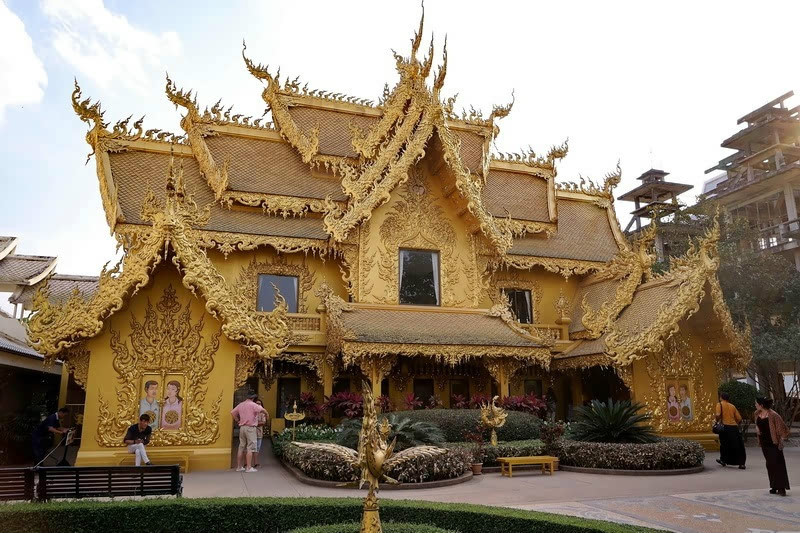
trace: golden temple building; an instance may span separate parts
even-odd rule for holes
[[[741,370],[750,359],[748,334],[734,327],[716,277],[718,229],[712,228],[665,276],[651,274],[653,232],[645,232],[635,244],[625,240],[615,215],[613,189],[620,179],[619,168],[599,185],[557,183],[557,162],[568,154],[566,143],[540,156],[532,152],[494,156],[489,150],[512,106],[497,106],[488,115],[454,112],[454,99],[442,97],[447,65],[446,46],[439,64],[432,45],[420,60],[421,23],[408,57],[394,54],[399,80],[376,103],[308,88],[244,57],[244,65],[261,83],[272,122],[244,118],[218,104],[203,110],[194,96],[167,78],[166,96],[182,113],[180,136],[123,121],[108,125],[99,104],[83,98],[77,83],[71,100],[76,114],[86,122],[108,226],[125,253],[119,265],[103,270],[92,289],[54,298],[46,282],[32,300],[29,342],[49,360],[61,360],[86,392],[85,418],[77,465],[119,464],[130,459],[121,442],[126,428],[144,411],[155,417],[151,459],[182,457],[192,469],[229,469],[233,436],[231,410],[236,389],[258,377],[258,390],[279,431],[290,399],[309,391],[320,401],[336,392],[358,389],[362,374],[399,409],[406,395],[435,396],[448,408],[454,396],[551,394],[560,418],[591,398],[631,398],[645,404],[659,433],[713,442],[711,427],[718,383],[731,370]]]

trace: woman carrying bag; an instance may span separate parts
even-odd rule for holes
[[[756,413],[755,418],[759,444],[765,457],[770,487],[770,494],[778,494],[786,497],[786,491],[790,489],[785,459],[783,452],[783,442],[789,438],[789,431],[782,417],[776,412],[771,409],[774,400],[766,398],[757,398],[756,403]]]
[[[720,443],[720,458],[715,461],[724,467],[728,465],[738,465],[740,469],[745,469],[746,453],[743,440],[738,425],[742,420],[742,418],[736,407],[730,401],[728,393],[719,393],[719,402],[716,407],[716,418],[717,422],[715,432],[718,432]],[[723,427],[718,427],[720,423]]]

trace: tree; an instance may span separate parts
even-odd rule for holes
[[[748,428],[753,419],[755,408],[755,401],[759,394],[755,387],[747,383],[743,383],[735,380],[732,380],[720,385],[719,392],[728,394],[731,402],[737,409],[742,417],[742,433],[746,439]]]
[[[747,372],[758,384],[762,394],[774,398],[776,409],[790,425],[800,414],[800,384],[797,379],[800,372],[800,275],[791,261],[780,255],[759,249],[759,232],[750,226],[746,219],[720,216],[720,239],[719,243],[720,265],[717,275],[727,304],[736,323],[740,325],[749,324],[751,328],[753,358]],[[710,226],[717,211],[714,202],[704,202],[674,214],[664,227],[668,229],[672,255],[682,255],[689,247],[691,238]],[[669,270],[669,258],[654,265],[655,272]]]

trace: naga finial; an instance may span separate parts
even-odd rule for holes
[[[89,123],[93,122],[94,128],[104,128],[108,125],[103,122],[104,112],[99,101],[92,103],[90,98],[82,99],[82,91],[77,81],[77,77],[74,80],[74,89],[71,96],[73,109],[82,121]]]

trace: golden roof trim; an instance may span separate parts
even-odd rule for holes
[[[567,278],[574,275],[582,275],[594,271],[602,269],[607,262],[556,258],[533,256],[529,256],[514,254],[508,254],[497,262],[499,266],[506,266],[524,270],[528,270],[534,267],[541,267],[550,272],[559,274]]]
[[[35,311],[27,325],[31,345],[47,359],[54,359],[61,351],[99,334],[108,318],[123,307],[127,297],[131,297],[148,284],[155,269],[170,248],[173,252],[172,263],[183,272],[182,283],[188,289],[204,298],[206,311],[222,322],[222,331],[231,340],[241,343],[264,358],[274,357],[286,348],[290,337],[285,302],[279,301],[274,312],[256,314],[243,296],[229,285],[216,269],[200,245],[192,226],[205,224],[209,215],[209,208],[200,210],[191,197],[186,196],[183,187],[182,170],[176,174],[171,161],[167,185],[167,198],[164,206],[159,206],[151,190],[142,209],[142,217],[152,223],[150,231],[140,235],[135,244],[126,250],[122,263],[110,270],[103,267],[96,292],[87,300],[76,294],[61,305],[50,304],[46,282],[36,294],[33,305]]]
[[[440,362],[453,365],[475,358],[504,359],[513,359],[521,361],[527,361],[537,364],[546,369],[550,366],[551,354],[549,348],[539,347],[526,347],[455,344],[451,345],[431,344],[393,343],[362,342],[347,340],[343,343],[341,351],[344,365],[356,364],[360,359],[367,357],[396,355],[411,356],[424,356],[433,358]]]
[[[269,246],[281,253],[290,253],[310,251],[324,256],[336,249],[328,240],[298,237],[289,237],[218,231],[201,229],[194,229],[193,234],[197,241],[198,246],[205,249],[215,248],[226,256],[234,251],[250,251],[260,247]],[[149,225],[128,223],[118,226],[116,233],[117,239],[125,249],[129,248],[138,240],[150,233]]]
[[[220,199],[221,203],[229,208],[237,205],[261,208],[264,214],[281,216],[285,218],[294,217],[303,217],[310,213],[326,213],[326,203],[325,199],[261,193],[247,192],[228,190],[223,193]]]
[[[678,293],[674,302],[664,302],[658,311],[655,320],[645,327],[637,327],[635,331],[621,330],[615,321],[609,328],[605,340],[608,353],[617,365],[624,366],[653,352],[659,352],[665,348],[665,343],[678,329],[680,321],[690,317],[699,310],[702,301],[706,294],[705,287],[709,286],[714,312],[722,324],[724,333],[731,345],[731,350],[736,357],[738,366],[743,367],[748,363],[751,357],[749,338],[749,328],[741,330],[735,326],[722,294],[716,275],[719,264],[717,245],[719,238],[719,223],[715,220],[714,224],[698,242],[694,242],[684,257],[673,259],[673,270],[663,276],[662,279],[679,280]]]
[[[620,281],[616,288],[615,294],[612,300],[604,302],[598,310],[592,310],[588,303],[588,295],[584,295],[581,304],[583,312],[581,322],[592,338],[598,338],[633,300],[634,296],[643,279],[650,276],[650,270],[655,260],[655,256],[649,252],[655,237],[655,225],[651,225],[651,229],[642,233],[636,243],[634,250],[623,249],[607,264],[594,275],[595,280],[606,280],[615,279]]]

